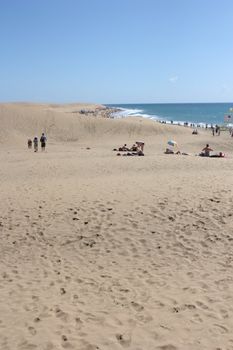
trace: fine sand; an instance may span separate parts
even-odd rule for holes
[[[226,131],[214,138],[210,131],[200,130],[199,135],[192,135],[190,128],[166,125],[139,118],[113,119],[100,117],[109,113],[100,106],[76,105],[61,106],[57,105],[1,104],[0,109],[0,196],[0,350],[60,350],[64,349],[87,350],[233,350],[233,198],[232,194],[233,152],[233,140]],[[145,141],[145,157],[117,157],[113,149],[125,143],[131,145],[136,141]],[[47,151],[35,153],[27,148],[27,139],[44,132],[48,135]],[[226,152],[226,158],[220,159],[203,158],[195,156],[208,142],[214,150]],[[189,156],[163,154],[168,139],[174,139]],[[79,113],[81,109],[89,110],[85,115]]]

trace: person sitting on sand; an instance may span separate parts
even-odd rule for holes
[[[135,142],[138,149],[139,150],[141,150],[143,152],[145,144],[146,143],[139,141],[141,142]]]
[[[207,145],[203,148],[201,154],[200,152],[200,156],[210,157],[208,156],[210,156],[210,152],[214,150],[210,148],[209,145],[210,144],[205,144]]]
[[[174,154],[174,151],[168,148],[167,147],[164,153],[167,154]]]
[[[127,144],[123,144],[125,145],[121,147],[120,146],[119,151],[129,151],[129,147],[128,149]]]
[[[138,146],[137,148],[136,144],[133,144],[130,150],[130,151],[137,152],[138,150]]]

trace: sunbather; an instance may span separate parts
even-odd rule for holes
[[[120,146],[118,150],[121,151],[130,151],[130,150],[127,146],[127,144],[124,144],[121,148]]]
[[[206,143],[206,146],[201,150],[203,151],[199,154],[200,156],[209,157],[210,156],[210,152],[211,152],[214,150],[210,148],[208,143],[207,145]]]
[[[141,150],[143,153],[145,143],[140,141],[141,142],[135,142],[138,149],[142,149]]]
[[[188,153],[179,151],[179,150],[175,152],[172,150],[168,148],[165,149],[167,150],[163,153],[167,154],[171,154],[182,155],[190,155]]]
[[[133,144],[131,148],[130,147],[130,151],[137,152],[138,150],[138,146],[137,148],[136,144]]]
[[[117,153],[117,156],[122,156],[120,155],[125,156],[144,156],[144,153],[140,150],[136,152],[128,152],[123,154],[119,153]]]
[[[174,154],[176,153],[172,150],[168,148],[167,147],[164,153],[167,154]]]
[[[210,157],[215,158],[224,158],[225,156],[226,155],[222,152],[220,152],[217,154],[210,155]]]

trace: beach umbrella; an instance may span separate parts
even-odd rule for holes
[[[177,142],[173,141],[174,140],[170,140],[166,143],[169,145],[174,147],[177,146]]]

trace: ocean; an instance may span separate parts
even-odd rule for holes
[[[120,110],[119,112],[115,113],[114,117],[138,116],[153,119],[159,121],[164,121],[168,123],[172,122],[176,124],[192,123],[196,125],[206,125],[210,126],[211,124],[216,125],[216,124],[220,125],[224,124],[224,115],[229,113],[229,109],[233,107],[233,103],[171,103],[165,104],[109,104],[105,106],[119,108]]]

